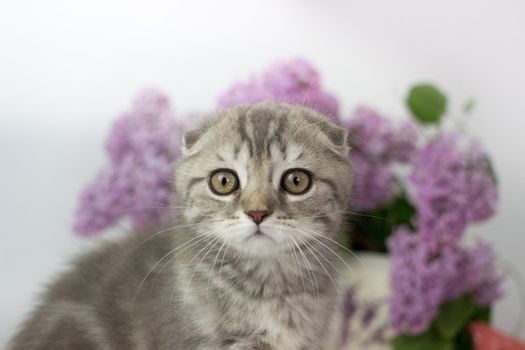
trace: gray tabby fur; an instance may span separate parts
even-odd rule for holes
[[[210,122],[187,134],[182,158],[176,166],[175,184],[178,216],[175,223],[161,231],[134,235],[116,242],[107,242],[98,249],[77,259],[71,268],[50,285],[41,302],[21,328],[8,347],[12,350],[113,349],[197,349],[326,350],[330,324],[338,303],[338,294],[335,284],[340,259],[337,255],[336,234],[341,229],[351,190],[352,171],[347,157],[346,132],[310,109],[283,104],[261,103],[223,110]],[[240,191],[225,197],[213,194],[208,187],[208,175],[218,167],[236,170],[240,180]],[[304,195],[288,195],[279,186],[283,172],[291,168],[306,168],[313,173],[313,187]],[[244,212],[257,209],[273,209],[273,214],[260,225],[263,237],[252,236],[256,226]]]

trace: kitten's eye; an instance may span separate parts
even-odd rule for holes
[[[233,170],[225,169],[220,169],[211,173],[209,182],[209,186],[212,192],[218,195],[227,195],[232,193],[236,191],[239,187],[239,182],[238,178],[236,174]]]
[[[306,170],[302,169],[291,169],[284,173],[281,181],[281,185],[284,190],[292,194],[298,195],[305,193],[311,188],[312,181],[310,172]]]

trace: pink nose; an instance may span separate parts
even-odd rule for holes
[[[271,215],[273,213],[267,210],[253,210],[251,211],[247,211],[246,214],[258,225],[267,217]]]

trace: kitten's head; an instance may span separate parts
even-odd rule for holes
[[[219,112],[217,116],[199,128],[184,135],[183,156],[176,170],[176,187],[179,209],[189,226],[193,227],[196,234],[206,235],[220,244],[224,243],[244,253],[251,255],[268,255],[281,254],[300,245],[305,241],[333,239],[340,228],[344,214],[347,208],[352,186],[352,170],[348,159],[347,132],[313,111],[302,107],[265,102],[253,105],[236,107]]]

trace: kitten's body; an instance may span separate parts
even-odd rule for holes
[[[337,174],[348,177],[350,169],[346,156],[345,136],[340,135],[341,130],[309,110],[283,105],[261,104],[250,107],[241,107],[224,112],[217,120],[186,136],[186,154],[177,168],[177,202],[182,205],[176,225],[150,236],[139,235],[108,244],[76,261],[74,267],[51,286],[39,306],[12,343],[11,350],[112,349],[200,349],[325,350],[331,317],[338,301],[335,280],[339,258],[336,254],[335,234],[339,230],[351,186],[348,180],[338,181]],[[310,194],[289,197],[279,189],[281,171],[297,166],[312,168],[315,184]],[[239,174],[240,190],[233,195],[220,197],[210,194],[205,175],[214,168],[225,168],[224,163]],[[263,234],[251,234],[254,224],[244,216],[243,210],[267,208],[272,216],[259,226]]]

